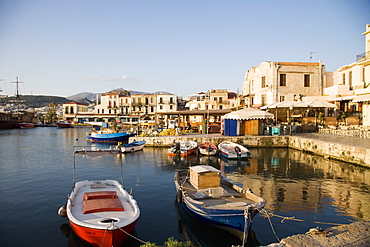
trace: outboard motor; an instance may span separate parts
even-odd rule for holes
[[[179,153],[180,151],[180,143],[178,142],[177,141],[175,147],[176,153]]]
[[[236,146],[234,149],[238,157],[240,157],[242,152],[241,151],[240,147]]]

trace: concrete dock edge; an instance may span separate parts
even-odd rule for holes
[[[292,247],[298,247],[296,246],[305,247],[341,247],[339,246],[348,247],[361,247],[370,246],[370,220],[365,222],[357,222],[346,225],[344,225],[328,228],[324,232],[320,232],[309,234],[299,234],[287,237],[281,240],[279,246]]]

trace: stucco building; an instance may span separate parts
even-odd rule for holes
[[[300,100],[304,96],[309,96],[322,95],[324,83],[325,67],[321,62],[280,62],[264,61],[256,67],[253,67],[246,72],[244,81],[242,94],[244,98],[244,104],[248,107],[260,107],[266,105],[284,101]]]
[[[356,56],[356,61],[341,67],[335,72],[334,85],[325,89],[324,94],[332,96],[327,100],[338,104],[338,112],[343,112],[345,116],[345,120],[348,125],[355,124],[353,125],[361,124],[364,126],[370,126],[370,51],[370,24],[368,24],[364,33],[361,34],[365,36],[365,52]]]

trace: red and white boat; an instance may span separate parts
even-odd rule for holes
[[[75,126],[71,125],[73,124],[67,121],[58,121],[60,122],[56,122],[57,127],[60,128],[72,128]]]
[[[212,155],[216,155],[218,150],[216,145],[212,143],[206,142],[202,143],[200,143],[198,147],[199,151],[201,155],[206,155],[210,156]]]
[[[80,181],[74,184],[71,194],[68,197],[67,204],[58,211],[59,215],[68,217],[69,223],[75,234],[85,241],[93,246],[112,247],[118,247],[130,236],[134,229],[140,215],[140,211],[136,201],[131,194],[129,194],[117,180],[108,180],[87,181],[89,180]],[[93,150],[83,151],[75,151],[75,153],[80,153],[94,157]],[[97,153],[103,153],[105,150],[96,150]],[[108,150],[107,153],[111,153],[116,154],[116,150],[112,152]]]
[[[182,142],[174,142],[174,146],[173,144],[168,150],[168,151],[169,156],[175,156],[179,154],[182,157],[184,157],[193,153],[197,150],[198,145],[197,142],[193,141],[186,141]]]
[[[35,124],[31,123],[18,123],[18,126],[20,126],[20,128],[35,128]]]
[[[197,150],[198,145],[197,142],[193,141],[187,141],[185,142],[181,142],[180,145],[180,156],[183,157],[184,157],[193,153]]]

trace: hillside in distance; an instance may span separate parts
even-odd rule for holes
[[[87,92],[83,92],[81,93],[80,93],[67,97],[67,99],[80,102],[81,99],[86,99],[92,101],[96,101],[96,96],[99,95],[99,96],[103,93],[95,93]],[[131,94],[129,95],[144,94],[142,95],[151,94],[171,94],[171,93],[163,91],[158,91],[153,93],[149,92],[136,91],[132,90],[126,90],[122,88],[116,88],[118,89],[114,89],[107,92],[105,93],[114,92],[128,92]]]
[[[32,108],[35,108],[47,106],[51,103],[54,102],[59,105],[61,105],[70,101],[69,99],[63,97],[55,96],[32,95],[31,95],[23,95],[19,97],[14,96],[3,98],[0,99],[0,103],[1,105],[12,104],[16,105],[17,103],[22,104]]]

